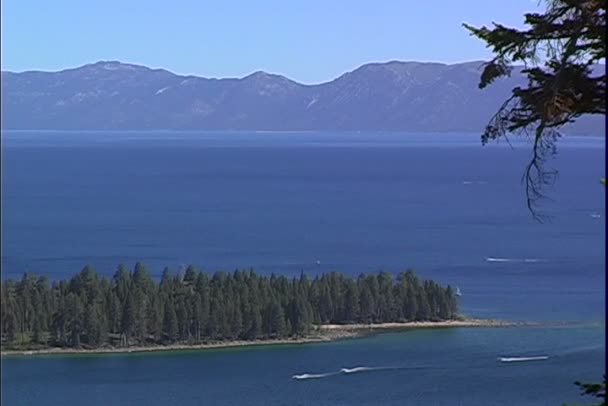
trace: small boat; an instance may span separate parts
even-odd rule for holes
[[[455,296],[459,296],[458,297],[462,296],[462,294],[458,286],[456,289]]]

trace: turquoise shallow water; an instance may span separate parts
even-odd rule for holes
[[[42,405],[75,404],[105,405],[361,405],[561,405],[563,401],[580,400],[572,377],[591,380],[602,374],[605,354],[603,326],[575,328],[471,328],[423,330],[386,334],[360,339],[324,344],[170,353],[90,356],[53,356],[4,360],[3,393],[5,404],[31,404]],[[506,364],[497,362],[497,356],[548,355],[549,360]],[[319,379],[294,380],[291,376],[304,374],[328,375]],[[339,373],[341,368],[366,367],[370,370],[349,374]]]
[[[133,133],[3,133],[2,169],[2,277],[18,277],[25,269],[58,278],[71,276],[89,262],[105,275],[111,275],[119,262],[145,261],[156,276],[165,265],[199,264],[209,271],[252,266],[261,273],[278,272],[291,275],[339,270],[353,275],[382,268],[393,272],[411,266],[424,277],[461,287],[463,312],[476,316],[526,320],[583,322],[565,327],[533,327],[410,331],[326,344],[176,353],[20,358],[2,359],[3,405],[86,404],[335,405],[415,404],[426,405],[554,405],[579,400],[573,380],[599,380],[604,369],[604,299],[605,199],[598,179],[604,171],[604,139],[575,137],[562,143],[554,163],[561,175],[542,208],[555,217],[543,226],[532,221],[525,208],[520,178],[529,150],[525,144],[482,146],[475,135]],[[496,357],[548,355],[548,361],[500,365]],[[309,373],[328,377],[296,381],[291,375]],[[339,374],[340,368],[371,367],[360,373]]]

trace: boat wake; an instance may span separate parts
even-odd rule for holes
[[[339,373],[348,374],[349,374],[361,372],[376,371],[381,370],[396,369],[397,368],[385,367],[369,367],[359,366],[361,367],[347,368],[342,368]]]
[[[550,358],[547,356],[531,356],[529,357],[500,357],[499,356],[498,361],[505,363],[516,362],[539,361],[546,360]]]
[[[485,261],[487,262],[512,263],[532,263],[545,262],[545,260],[532,258],[511,258],[489,257],[485,257]]]
[[[315,379],[319,379],[341,374],[346,375],[357,373],[394,369],[398,369],[391,367],[373,367],[357,366],[359,367],[347,368],[341,368],[338,372],[334,372],[318,374],[311,374],[307,373],[295,375],[292,376],[292,379],[299,380]]]
[[[308,374],[308,373],[296,375],[292,375],[292,379],[298,380],[317,379],[324,378],[332,375],[336,375],[337,373],[333,372],[335,373],[312,374]]]
[[[601,350],[604,348],[604,345],[592,345],[590,346],[583,346],[569,349],[559,353],[559,356],[566,356],[574,354],[582,353],[587,352],[593,352]]]
[[[466,180],[462,182],[463,185],[467,185],[476,184],[481,185],[489,183],[486,181],[472,181]]]
[[[297,374],[292,376],[292,379],[298,380],[320,379],[340,375],[350,375],[358,373],[386,370],[414,370],[433,369],[436,367],[430,366],[411,366],[375,367],[357,366],[350,368],[342,368],[336,372],[321,373],[315,374],[311,373]],[[503,363],[508,363],[527,362],[548,360],[550,356],[544,355],[537,356],[515,357],[498,357],[496,361]],[[477,366],[472,365],[468,367],[472,367],[474,368]],[[446,369],[442,367],[441,369]]]

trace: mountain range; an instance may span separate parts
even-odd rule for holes
[[[516,68],[510,77],[501,79],[481,91],[478,86],[483,61],[452,64],[393,61],[384,63],[368,63],[329,82],[313,85],[304,85],[279,75],[259,71],[242,78],[215,79],[177,75],[166,70],[112,61],[101,61],[76,68],[55,72],[29,71],[18,73],[5,71],[1,72],[2,108],[2,129],[57,130],[219,130],[320,131],[324,130],[355,131],[480,132],[514,86],[526,84],[520,68]],[[579,122],[567,128],[566,132],[577,134],[604,134],[604,117],[582,117]]]

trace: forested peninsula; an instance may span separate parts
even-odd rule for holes
[[[431,280],[420,280],[412,270],[394,276],[386,271],[353,278],[334,272],[309,278],[303,273],[297,278],[276,275],[264,276],[252,271],[217,272],[211,276],[191,266],[174,275],[166,268],[158,282],[153,280],[143,263],[137,263],[132,271],[121,264],[112,278],[102,277],[89,265],[71,279],[50,282],[48,278],[27,273],[18,281],[8,279],[1,284],[1,328],[2,350],[89,349],[202,346],[207,343],[305,340],[315,333],[334,330],[336,326],[385,326],[389,323],[455,321],[458,317],[458,301],[451,286],[444,287]]]

